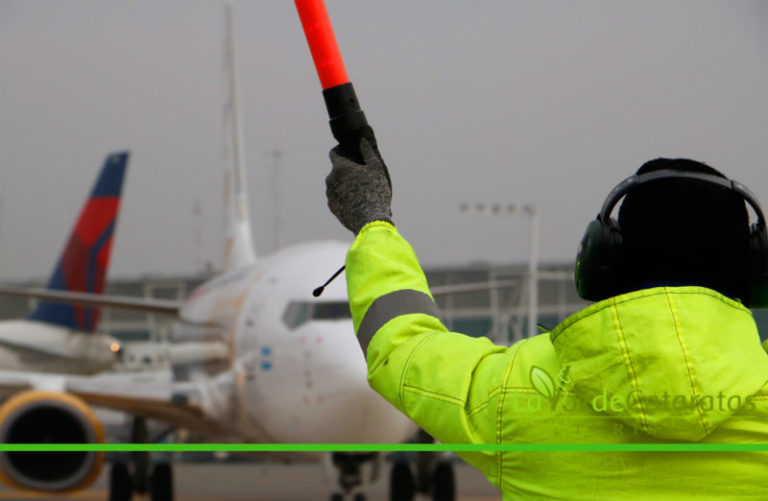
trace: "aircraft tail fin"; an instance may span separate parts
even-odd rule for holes
[[[244,153],[242,145],[242,125],[238,103],[236,61],[234,45],[234,23],[231,3],[226,3],[226,39],[225,44],[228,87],[228,98],[225,108],[225,127],[231,140],[230,145],[232,170],[227,172],[225,179],[225,224],[226,240],[224,252],[224,271],[251,265],[256,261],[256,254],[252,237],[248,203]]]
[[[128,151],[110,154],[106,159],[100,175],[82,209],[66,245],[55,267],[48,284],[49,289],[74,292],[103,293],[120,203],[123,180],[129,157]],[[94,308],[54,302],[42,301],[27,318],[85,332],[93,332],[98,324],[99,310]]]

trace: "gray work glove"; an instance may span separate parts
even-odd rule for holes
[[[356,235],[367,223],[374,221],[383,221],[392,222],[391,203],[392,193],[389,173],[378,151],[372,130],[368,129],[360,140],[359,148],[362,155],[363,165],[352,160],[341,146],[337,146],[330,151],[330,157],[333,167],[331,172],[326,178],[326,193],[330,210],[344,226]]]

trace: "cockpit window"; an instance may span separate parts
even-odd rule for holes
[[[282,319],[286,326],[292,330],[310,321],[338,320],[351,318],[349,303],[345,301],[327,302],[313,302],[293,301],[288,304],[285,310]]]

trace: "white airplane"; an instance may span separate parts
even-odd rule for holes
[[[117,296],[1,287],[0,292],[93,307],[111,307],[174,315],[178,318],[171,331],[173,374],[109,374],[90,376],[69,376],[0,371],[0,393],[9,397],[0,408],[0,443],[87,443],[104,441],[104,432],[92,408],[107,408],[135,415],[133,441],[147,441],[147,418],[189,431],[193,437],[213,442],[330,443],[401,443],[416,433],[414,424],[367,386],[365,358],[355,336],[343,281],[328,284],[321,299],[312,298],[312,290],[344,261],[349,243],[327,241],[303,244],[257,260],[251,235],[236,101],[231,9],[227,8],[228,29],[234,175],[227,185],[232,185],[224,273],[201,285],[182,303]],[[0,479],[14,486],[41,491],[63,492],[85,488],[99,476],[103,453],[16,453],[0,453]],[[129,500],[134,492],[149,493],[152,500],[173,500],[172,468],[167,462],[155,465],[150,474],[146,455],[134,455],[134,464],[114,463],[110,475],[110,500]],[[331,461],[322,455],[281,457],[325,461],[339,468],[339,492],[332,494],[332,500],[351,494],[361,483],[360,465],[375,458],[375,454],[333,454]],[[402,467],[398,476],[392,482],[402,482]],[[354,500],[365,499],[359,491]]]
[[[215,442],[363,443],[404,441],[415,432],[415,425],[368,387],[364,356],[354,334],[343,282],[330,283],[321,299],[312,298],[312,290],[327,277],[328,271],[343,262],[349,244],[331,241],[303,244],[260,259],[255,258],[246,211],[239,212],[229,244],[228,265],[225,273],[199,286],[184,303],[114,296],[4,287],[0,292],[97,307],[111,307],[178,315],[173,329],[171,353],[176,377],[144,379],[143,373],[84,376],[0,371],[0,390],[10,398],[0,407],[0,443],[80,443],[103,441],[103,430],[91,407],[103,407],[165,422]],[[0,453],[0,469],[3,479],[18,487],[44,491],[66,491],[87,487],[99,473],[101,453],[49,454],[44,461],[25,460],[35,453]],[[139,491],[148,487],[154,499],[172,499],[171,467],[161,463],[149,478],[132,478],[128,468],[120,463],[113,465],[109,499],[130,499],[134,482]],[[347,455],[342,475],[351,486],[359,483],[359,465],[371,455]],[[237,183],[237,208],[245,208],[245,194]],[[143,465],[134,465],[134,475],[142,476]],[[138,420],[138,436],[142,435],[143,420]]]
[[[0,369],[4,370],[85,374],[94,374],[110,367],[116,361],[120,346],[117,340],[105,335],[95,335],[100,311],[91,308],[43,301],[27,318],[0,322]],[[119,211],[122,185],[128,160],[128,152],[122,152],[109,155],[85,203],[49,280],[48,289],[75,292],[81,291],[98,294],[103,293],[113,237]]]
[[[0,443],[14,443],[24,436],[24,442],[74,443],[103,441],[103,431],[90,406],[118,410],[190,430],[196,438],[216,442],[335,443],[403,442],[415,433],[415,425],[367,386],[364,356],[355,337],[343,282],[329,285],[320,301],[310,294],[332,268],[343,260],[349,244],[334,242],[318,242],[297,246],[251,263],[242,262],[196,289],[182,305],[145,301],[151,312],[177,312],[179,320],[173,327],[171,357],[174,362],[174,377],[158,378],[157,374],[114,374],[86,377],[0,372],[0,387],[11,396],[0,409]],[[85,488],[96,476],[100,462],[100,454],[49,455],[44,462],[13,460],[25,453],[0,453],[0,471],[15,486],[38,490],[58,491]],[[148,486],[155,499],[171,499],[170,467],[159,464],[151,478],[133,478],[140,492]],[[115,464],[112,472],[111,499],[130,499],[131,480],[127,465]],[[371,456],[350,454],[344,457],[344,488],[359,485],[359,466]],[[74,299],[88,305],[120,307],[123,297],[90,298],[83,293]],[[134,475],[141,476],[142,465],[133,465]],[[126,300],[127,307],[136,308],[136,300]],[[39,428],[40,418],[49,425]],[[320,455],[309,459],[324,460]]]

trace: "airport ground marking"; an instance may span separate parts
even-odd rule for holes
[[[727,444],[655,443],[593,444],[588,443],[534,444],[399,444],[384,444],[380,443],[362,444],[296,444],[292,443],[274,444],[231,444],[225,443],[183,444],[49,444],[0,444],[0,452],[218,452],[222,451],[235,452],[435,452],[439,451],[456,452],[642,452],[768,452],[768,444]]]

